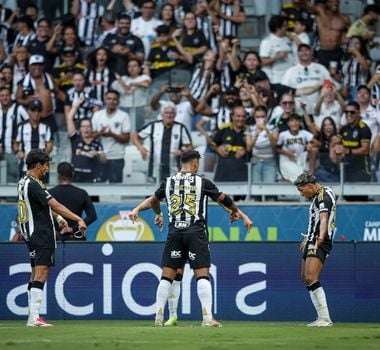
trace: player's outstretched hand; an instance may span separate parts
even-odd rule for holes
[[[155,224],[159,227],[160,231],[162,231],[164,222],[164,219],[162,214],[159,214],[155,216],[154,223]]]
[[[138,218],[139,217],[138,215],[138,211],[135,207],[129,214],[129,216],[128,214],[130,220],[134,223]]]

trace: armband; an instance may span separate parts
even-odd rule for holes
[[[227,195],[225,195],[224,199],[221,201],[219,202],[225,206],[225,207],[230,208],[233,203],[232,199]]]
[[[163,217],[163,213],[162,212],[158,214],[156,214],[156,217]]]
[[[59,225],[64,221],[66,220],[60,215],[57,215],[56,218],[56,220]]]

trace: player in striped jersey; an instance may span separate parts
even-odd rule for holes
[[[309,292],[312,302],[317,312],[318,317],[316,321],[308,324],[311,327],[323,327],[332,326],[325,294],[324,290],[319,281],[319,276],[324,264],[325,260],[328,256],[332,248],[336,217],[336,196],[331,188],[323,186],[316,182],[314,175],[307,173],[303,173],[297,177],[294,183],[301,195],[312,200],[309,209],[309,215],[308,230],[303,241],[300,246],[301,251],[303,251],[303,258],[301,271],[301,275],[306,287]]]
[[[201,303],[203,318],[202,327],[221,327],[220,323],[213,319],[212,310],[212,290],[209,276],[210,256],[207,228],[207,198],[209,197],[231,210],[230,217],[231,222],[236,221],[240,216],[239,210],[230,197],[219,190],[213,182],[197,174],[200,155],[197,151],[184,151],[181,157],[181,171],[166,178],[154,194],[132,210],[129,216],[132,221],[137,220],[139,211],[152,208],[156,214],[155,222],[160,222],[162,215],[159,201],[166,199],[168,209],[169,225],[169,231],[162,259],[163,271],[157,291],[155,326],[163,327],[163,311],[171,290],[172,283],[175,278],[178,269],[183,267],[187,260],[194,271],[197,282],[197,292]]]
[[[30,252],[32,267],[31,281],[27,287],[30,292],[29,313],[27,326],[34,327],[48,327],[53,325],[48,323],[39,315],[39,311],[42,304],[44,283],[47,279],[50,267],[54,265],[54,252],[56,247],[55,230],[52,216],[56,217],[58,223],[65,220],[56,214],[62,215],[67,218],[77,222],[80,230],[85,233],[86,225],[82,218],[73,213],[53,198],[44,185],[41,180],[49,170],[49,163],[50,159],[47,153],[39,149],[34,149],[29,152],[26,161],[28,171],[24,177],[18,182],[18,216],[21,232],[24,239],[27,243]]]

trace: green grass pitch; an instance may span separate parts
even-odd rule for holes
[[[302,322],[239,322],[229,321],[223,322],[223,328],[201,328],[200,322],[190,321],[180,321],[178,327],[169,327],[157,328],[153,327],[153,322],[143,321],[54,321],[55,326],[50,328],[33,328],[25,327],[25,321],[0,321],[0,350],[32,350],[37,349],[48,350],[78,350],[97,349],[101,350],[118,349],[154,350],[159,349],[172,350],[183,350],[190,349],[209,350],[258,349],[262,350],[273,349],[281,350],[286,349],[292,350],[299,349],[317,349],[326,350],[330,349],[359,350],[380,349],[380,324],[360,323],[336,323],[333,327],[323,328],[309,328]]]

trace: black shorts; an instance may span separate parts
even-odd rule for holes
[[[55,264],[55,248],[36,248],[34,251],[34,266],[42,265],[43,266],[54,266]]]
[[[183,229],[178,229],[171,226],[169,228],[169,232],[162,258],[162,266],[174,269],[182,268],[188,260],[192,269],[196,269],[210,267],[210,253],[207,229],[201,225],[195,225],[197,224],[189,226],[191,227]]]
[[[29,241],[25,241],[26,244],[28,248],[30,260],[31,267],[35,267],[35,249],[32,248],[30,243]]]
[[[331,244],[326,244],[328,243],[324,242],[319,246],[317,250],[315,250],[314,245],[314,243],[309,243],[306,247],[303,253],[303,260],[305,260],[310,257],[315,257],[321,260],[322,263],[324,263],[326,259],[329,255],[331,250]]]

